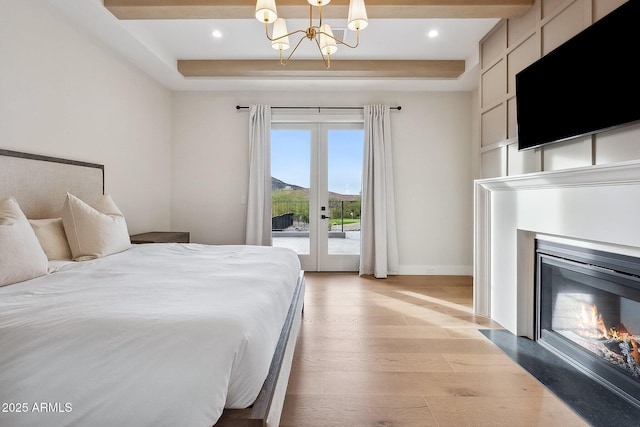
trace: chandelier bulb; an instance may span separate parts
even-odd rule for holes
[[[257,20],[263,23],[273,23],[277,18],[277,12],[275,0],[257,0],[256,7],[255,16]]]
[[[324,24],[319,28],[320,37],[319,44],[322,52],[327,55],[331,55],[337,51],[337,45],[336,41],[333,37],[333,33],[331,28],[329,24]]]
[[[290,46],[286,22],[283,18],[278,18],[274,23],[273,28],[272,37],[272,48],[280,50],[287,50]]]
[[[368,23],[368,19],[365,5],[364,0],[350,0],[349,8],[348,21],[348,28],[353,31],[361,30],[367,27]]]

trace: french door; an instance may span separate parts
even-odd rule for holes
[[[364,135],[362,123],[273,123],[271,132],[272,206],[272,233],[274,246],[289,247],[298,253],[303,269],[307,271],[357,271],[359,267],[360,247],[360,201]]]

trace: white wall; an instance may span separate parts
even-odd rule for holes
[[[237,111],[234,106],[261,103],[273,105],[354,105],[375,104],[402,105],[402,112],[392,112],[392,129],[401,274],[471,274],[472,256],[472,171],[471,150],[472,128],[472,95],[468,93],[360,93],[323,93],[315,91],[307,93],[247,93],[180,92],[173,95],[173,200],[171,212],[172,228],[192,232],[192,241],[204,243],[239,244],[244,242],[245,205],[241,205],[241,196],[247,194],[248,158],[248,110]]]
[[[46,2],[38,0],[1,0],[0,5],[0,148],[105,164],[105,191],[110,193],[125,215],[131,233],[168,229],[170,224],[170,197],[171,93],[132,65],[68,22],[66,18]]]

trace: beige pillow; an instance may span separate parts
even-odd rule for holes
[[[109,195],[103,195],[91,206],[71,194],[67,193],[67,197],[62,212],[62,219],[66,236],[70,247],[73,259],[79,261],[94,259],[123,251],[131,247],[130,239],[125,219],[123,215]]]
[[[44,251],[47,256],[48,260],[67,260],[72,258],[71,252],[64,229],[61,218],[53,218],[49,219],[28,219]]]
[[[0,200],[0,286],[3,286],[27,280],[47,274],[48,262],[47,257],[40,244],[30,224],[13,197]]]

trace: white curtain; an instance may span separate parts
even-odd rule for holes
[[[271,107],[267,105],[251,105],[249,113],[249,148],[250,152],[249,175],[249,184],[247,202],[246,245],[253,245],[270,246],[272,242],[271,231],[271,176],[270,153],[271,113]]]
[[[377,278],[385,278],[389,275],[398,274],[398,250],[397,246],[392,156],[390,121],[390,107],[382,105],[364,106],[364,126],[365,140],[363,170],[363,182],[361,206],[361,238],[360,275],[368,275],[372,274]]]

